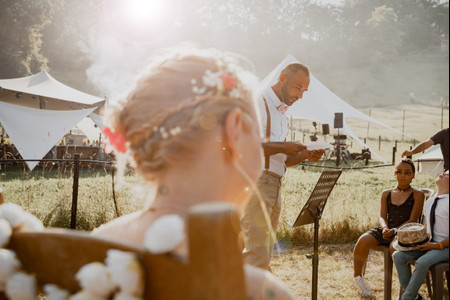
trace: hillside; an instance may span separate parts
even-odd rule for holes
[[[438,53],[425,55],[413,55],[401,57],[394,63],[363,68],[347,68],[343,67],[321,68],[314,72],[315,76],[331,90],[345,101],[358,108],[381,107],[402,105],[411,103],[438,106],[443,102],[448,108],[449,94],[449,55]]]

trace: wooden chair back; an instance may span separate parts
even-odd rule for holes
[[[96,261],[101,262],[105,261],[107,249],[115,249],[137,253],[145,270],[145,299],[246,299],[243,263],[237,237],[240,229],[239,220],[236,212],[230,205],[222,203],[198,205],[189,212],[187,219],[187,231],[189,247],[189,258],[183,258],[168,254],[156,255],[150,253],[139,245],[115,242],[107,239],[90,236],[88,233],[65,229],[48,229],[42,232],[19,232],[13,233],[8,248],[16,252],[19,259],[27,272],[36,274],[39,286],[49,283],[53,283],[73,293],[77,292],[80,288],[74,276],[83,265]]]

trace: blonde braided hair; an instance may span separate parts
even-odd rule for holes
[[[251,106],[252,96],[250,90],[244,85],[240,87],[241,92],[238,97],[229,95],[223,92],[218,93],[217,88],[209,88],[201,95],[194,93],[193,82],[200,82],[206,72],[218,72],[224,63],[219,63],[215,56],[195,55],[176,55],[165,59],[154,67],[147,76],[140,81],[135,89],[121,104],[110,112],[109,118],[115,131],[119,132],[125,137],[128,148],[128,153],[132,158],[137,172],[144,176],[144,178],[152,180],[158,172],[172,162],[176,163],[176,159],[183,159],[195,158],[195,148],[199,139],[216,125],[222,123],[226,115],[231,109],[238,107],[243,111],[244,123],[250,124],[252,111]],[[159,129],[169,130],[177,127],[177,133],[166,139]],[[183,153],[182,158],[178,153]],[[203,120],[209,120],[206,124]]]

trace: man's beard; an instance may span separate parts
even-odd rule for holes
[[[289,99],[289,96],[286,91],[286,86],[281,86],[281,89],[280,90],[282,99],[280,99],[283,103],[290,106],[290,105],[291,104],[287,103],[286,99]]]

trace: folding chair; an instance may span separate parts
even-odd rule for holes
[[[107,250],[114,249],[136,253],[145,269],[145,299],[218,299],[222,300],[235,299],[246,299],[243,263],[237,240],[239,225],[239,218],[231,205],[220,203],[198,205],[190,210],[187,220],[187,233],[189,241],[189,259],[183,258],[170,254],[155,255],[148,252],[140,245],[116,242],[107,239],[91,236],[87,233],[72,230],[56,229],[48,229],[42,232],[19,232],[13,233],[8,248],[16,252],[19,259],[27,272],[35,274],[40,288],[46,283],[53,283],[73,293],[81,290],[74,276],[83,265],[97,261],[102,263],[105,259]],[[7,299],[5,295],[0,294],[0,299]]]

